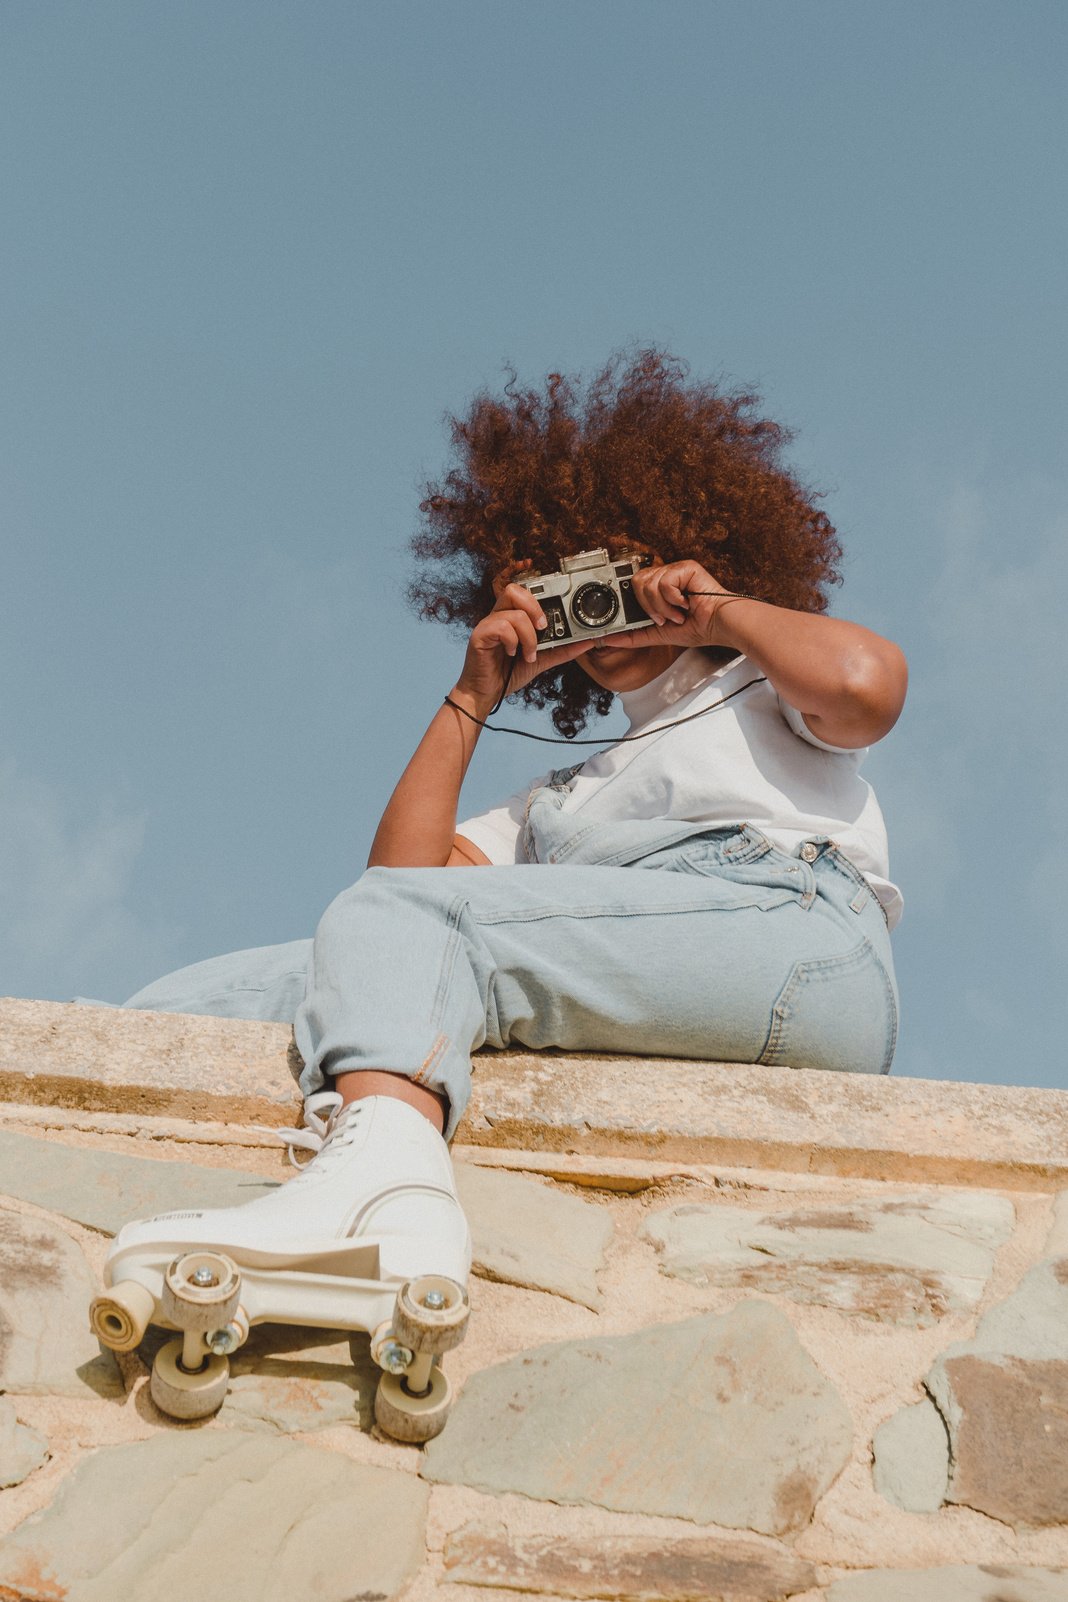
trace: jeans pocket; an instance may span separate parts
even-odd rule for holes
[[[767,1042],[759,1058],[761,1064],[868,1073],[886,1073],[890,1069],[897,1037],[897,1006],[892,980],[870,943],[866,940],[846,953],[796,963],[773,1006]]]
[[[674,848],[670,860],[664,864],[673,870],[713,880],[723,887],[724,899],[742,906],[759,906],[768,909],[790,903],[810,900],[813,887],[812,869],[808,864],[790,859],[780,852],[768,850],[759,855],[739,860],[727,854],[717,845],[700,840]]]

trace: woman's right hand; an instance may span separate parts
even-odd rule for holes
[[[513,575],[532,565],[528,560],[512,564],[493,584],[497,599],[493,610],[474,627],[469,639],[465,660],[455,691],[471,698],[478,715],[483,716],[496,705],[506,687],[509,694],[520,690],[542,673],[584,654],[596,642],[580,641],[538,653],[537,631],[547,625],[539,602],[525,586],[512,581]]]

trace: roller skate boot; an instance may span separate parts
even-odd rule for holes
[[[471,1258],[470,1233],[457,1196],[447,1145],[425,1117],[394,1097],[369,1097],[343,1106],[338,1094],[325,1091],[306,1100],[304,1129],[274,1131],[291,1149],[312,1153],[292,1180],[246,1204],[221,1209],[177,1211],[126,1224],[113,1241],[104,1270],[105,1291],[91,1303],[90,1326],[106,1346],[122,1352],[136,1348],[150,1323],[181,1332],[156,1355],[150,1391],[160,1410],[184,1419],[206,1416],[221,1406],[228,1386],[228,1356],[242,1345],[254,1323],[273,1322],[367,1331],[373,1358],[384,1371],[376,1397],[376,1421],[385,1432],[403,1441],[426,1441],[442,1429],[453,1397],[439,1359],[463,1340],[468,1320],[467,1280]]]

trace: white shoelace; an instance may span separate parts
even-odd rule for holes
[[[260,1132],[270,1135],[287,1147],[289,1160],[294,1167],[302,1170],[329,1145],[338,1147],[350,1144],[354,1136],[360,1108],[358,1103],[345,1104],[338,1092],[322,1091],[307,1097],[304,1102],[304,1127],[295,1129],[253,1126]],[[300,1161],[296,1154],[298,1150],[311,1152],[311,1157]]]

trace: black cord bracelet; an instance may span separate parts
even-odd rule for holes
[[[725,601],[736,599],[745,599],[760,602],[764,604],[774,604],[754,595],[740,592],[706,592],[687,589],[681,592],[684,594],[710,597]]]

